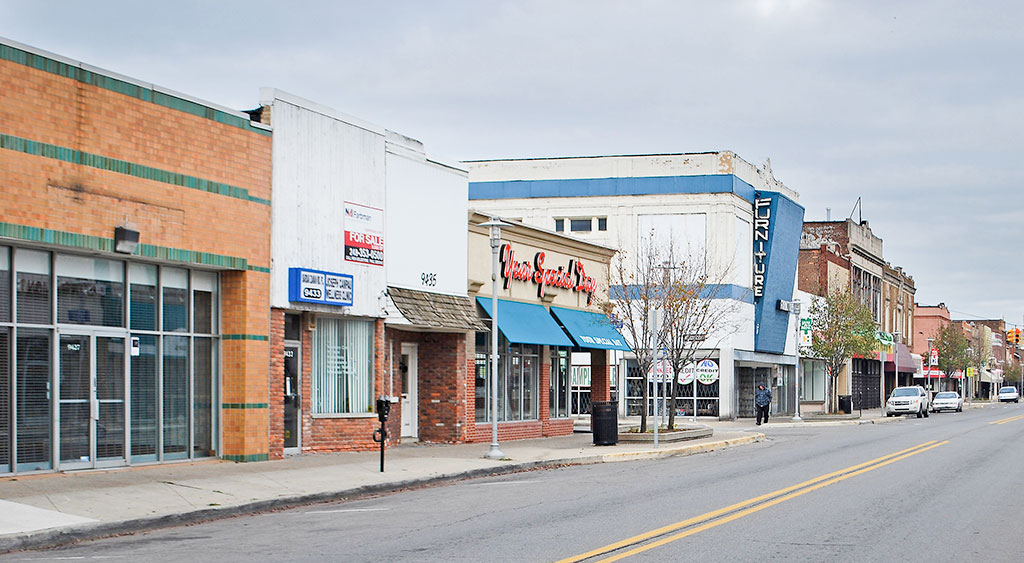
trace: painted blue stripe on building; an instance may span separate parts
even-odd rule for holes
[[[702,289],[700,297],[704,299],[729,299],[738,301],[749,304],[754,304],[753,294],[752,289],[734,284],[722,284],[715,286],[708,286]],[[627,286],[619,285],[609,287],[609,298],[614,300],[625,299],[639,299],[641,290],[640,286],[634,285]]]
[[[613,178],[497,181],[493,182],[470,182],[469,195],[470,200],[559,197],[615,196],[632,195],[722,193],[733,193],[753,203],[755,190],[751,185],[731,174],[714,175]]]

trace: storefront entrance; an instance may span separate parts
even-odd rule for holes
[[[400,367],[402,384],[401,407],[401,438],[418,438],[418,390],[417,386],[418,374],[418,349],[416,343],[402,343],[401,348],[401,354]]]
[[[125,392],[126,386],[126,338],[122,335],[98,332],[61,332],[59,338],[58,432],[59,438],[59,470],[117,466],[126,464],[126,423]]]
[[[300,449],[301,409],[301,389],[299,376],[301,372],[300,353],[301,347],[297,344],[285,345],[284,354],[283,416],[284,426],[284,454],[289,455],[298,454]]]

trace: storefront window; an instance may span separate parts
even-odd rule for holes
[[[145,334],[134,334],[131,336],[139,342],[139,354],[130,358],[131,452],[132,462],[151,461],[157,460],[158,420],[157,360],[159,356],[157,348],[157,336]]]
[[[16,406],[17,442],[17,459],[18,469],[25,471],[49,468],[51,455],[51,412],[50,389],[50,366],[51,348],[50,331],[45,329],[18,329],[17,334],[17,402]]]
[[[187,332],[188,308],[187,304],[188,292],[188,271],[176,268],[163,268],[161,274],[163,290],[162,294],[163,330],[170,332]]]
[[[124,262],[65,255],[58,255],[56,259],[58,323],[62,323],[112,327],[123,327],[124,289]]]
[[[0,327],[0,472],[10,472],[10,413],[9,409],[10,401],[10,364],[9,359],[10,331],[9,327]]]
[[[11,317],[10,266],[10,249],[7,247],[0,247],[0,322],[11,322]]]
[[[500,343],[498,384],[499,394],[498,421],[534,420],[538,418],[539,396],[540,346],[532,345],[509,344],[502,336]],[[478,421],[490,421],[490,358],[489,353],[490,341],[488,333],[477,333],[476,378],[476,419]]]
[[[374,321],[352,320],[322,317],[317,319],[316,331],[313,337],[312,410],[313,414],[355,414],[372,412],[374,400],[373,358],[374,352]]]
[[[51,324],[50,275],[50,254],[47,252],[19,249],[15,253],[15,267],[17,283],[17,310],[16,321],[23,324]]]
[[[193,457],[205,457],[214,455],[215,451],[214,442],[214,385],[213,378],[215,362],[215,346],[212,338],[198,338],[194,338],[194,365],[193,374],[194,380],[193,405]]]
[[[806,401],[824,401],[825,393],[825,367],[823,362],[816,360],[801,360],[801,365],[802,373],[800,387],[801,400]]]
[[[153,265],[129,264],[129,289],[130,329],[135,330],[157,330],[157,267]]]
[[[550,418],[563,418],[569,416],[569,378],[570,370],[569,349],[564,347],[552,347],[551,352],[551,358],[549,404]]]
[[[490,348],[489,333],[477,332],[475,339],[476,348],[475,361],[475,393],[474,397],[475,413],[475,421],[480,422],[490,421],[490,381],[489,356],[488,352]]]
[[[193,332],[197,333],[208,334],[216,332],[216,313],[217,275],[210,272],[193,272],[193,317],[194,327]]]
[[[218,274],[114,260],[0,246],[0,473],[87,466],[93,461],[134,463],[216,455],[218,433]],[[195,331],[187,332],[193,317]]]
[[[164,336],[163,343],[163,451],[166,459],[178,459],[187,457],[189,436],[188,427],[189,383],[188,369],[189,359],[188,338],[183,336]]]

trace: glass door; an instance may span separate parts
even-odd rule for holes
[[[58,430],[59,434],[59,462],[61,470],[121,465],[125,464],[125,337],[88,333],[62,333],[59,338]]]
[[[284,423],[284,446],[286,454],[299,454],[301,421],[301,399],[299,374],[300,370],[300,346],[286,345],[284,352],[284,374],[283,397],[284,411],[283,415]]]

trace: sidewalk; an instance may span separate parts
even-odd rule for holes
[[[705,452],[760,441],[771,428],[876,423],[903,419],[886,419],[877,409],[864,412],[860,419],[822,422],[791,422],[791,417],[781,416],[758,428],[752,419],[725,421],[699,419],[696,423],[714,428],[712,437],[676,443],[620,443],[614,446],[593,446],[588,418],[577,421],[577,433],[570,436],[504,442],[500,446],[506,459],[492,460],[482,458],[489,448],[487,443],[448,445],[405,444],[386,450],[385,473],[379,471],[379,452],[304,455],[266,462],[236,463],[213,459],[206,461],[0,478],[0,553],[28,548],[65,544],[81,540],[307,504],[388,492],[447,481],[547,467],[657,458]],[[638,424],[638,417],[620,421],[620,432],[632,424]]]

